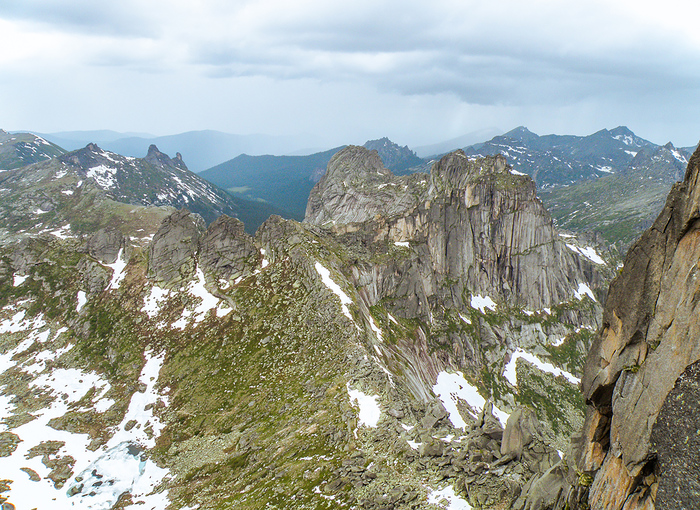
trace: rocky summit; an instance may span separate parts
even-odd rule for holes
[[[697,460],[696,449],[678,448],[679,442],[695,445],[698,357],[694,324],[698,154],[691,159],[683,183],[675,186],[659,220],[633,247],[608,292],[606,283],[619,271],[582,239],[557,231],[530,178],[513,169],[503,156],[471,157],[458,150],[436,161],[429,172],[396,177],[375,151],[350,145],[337,153],[310,194],[304,223],[272,216],[251,236],[238,219],[222,215],[210,223],[192,210],[128,205],[115,193],[111,205],[159,214],[113,225],[98,221],[66,232],[8,229],[0,251],[0,496],[18,508],[117,508],[176,509],[255,508],[483,509],[688,508],[698,487],[677,490]],[[14,203],[0,202],[16,221],[30,221],[44,202],[55,207],[78,183],[36,187],[59,167],[93,168],[97,158],[121,158],[92,148],[18,170],[10,181]],[[146,159],[148,166],[170,168],[181,164],[153,150]],[[131,193],[147,193],[148,183],[136,180]]]

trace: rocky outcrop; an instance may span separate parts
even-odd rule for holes
[[[390,170],[385,168],[377,151],[355,146],[348,146],[332,157],[325,174],[312,190],[309,197],[304,221],[318,225],[328,225],[338,223],[362,222],[373,218],[377,215],[392,215],[401,213],[417,205],[419,198],[415,196],[415,189],[407,183],[416,181],[415,177],[395,177]]]
[[[656,454],[659,467],[658,491],[655,498],[656,507],[660,509],[677,510],[700,507],[700,479],[697,475],[700,471],[700,415],[697,411],[700,407],[700,362],[694,362],[683,372],[666,398],[653,428],[651,437],[652,451]],[[652,499],[657,488],[653,483],[650,489]]]
[[[111,227],[107,227],[99,230],[88,239],[87,246],[87,252],[93,257],[103,263],[108,264],[114,263],[117,259],[119,253],[126,245],[126,239],[121,232]]]
[[[200,240],[199,255],[199,261],[203,270],[207,273],[214,273],[219,278],[230,280],[243,275],[248,268],[255,264],[259,257],[259,252],[254,245],[252,237],[245,233],[243,224],[240,220],[223,215],[211,224]]]
[[[199,247],[199,242],[205,231],[206,225],[202,217],[183,208],[164,219],[149,248],[149,255],[148,276],[158,282],[165,285],[176,285],[181,281],[190,279],[195,274],[196,262],[195,255]]]

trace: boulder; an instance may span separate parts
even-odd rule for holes
[[[501,444],[501,455],[507,455],[512,454],[520,460],[524,447],[528,446],[538,434],[540,425],[533,410],[519,407],[513,412],[508,419]]]

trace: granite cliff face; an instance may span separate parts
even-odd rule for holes
[[[631,510],[661,508],[694,508],[700,505],[695,473],[684,482],[682,473],[698,466],[698,451],[695,446],[697,429],[698,380],[696,363],[700,358],[698,295],[700,291],[697,275],[700,258],[700,153],[696,151],[689,162],[683,181],[674,185],[663,210],[654,223],[629,250],[621,273],[611,284],[605,308],[602,327],[593,344],[585,367],[582,388],[589,405],[585,424],[581,433],[574,441],[574,459],[570,459],[567,476],[574,486],[567,486],[543,508],[579,508]]]
[[[370,222],[363,229],[394,243],[425,244],[430,256],[430,269],[437,279],[459,279],[465,287],[455,293],[460,296],[467,287],[474,294],[488,294],[510,305],[537,310],[571,299],[583,282],[598,286],[603,282],[594,269],[595,264],[571,250],[555,230],[550,216],[536,197],[535,185],[529,177],[513,173],[502,155],[473,160],[458,151],[445,156],[433,166],[430,176],[419,173],[406,177],[396,177],[383,167],[377,153],[359,147],[347,147],[334,156],[325,175],[311,192],[305,222],[331,227],[337,232],[349,232],[361,228],[355,223]]]

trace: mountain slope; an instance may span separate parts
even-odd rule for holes
[[[31,235],[0,247],[0,467],[4,479],[0,494],[19,507],[168,508],[439,509],[449,504],[507,508],[530,479],[557,463],[564,438],[581,425],[583,402],[576,386],[583,356],[599,323],[605,261],[556,232],[528,177],[516,175],[500,156],[470,162],[461,151],[445,156],[426,174],[397,177],[383,166],[377,152],[350,146],[336,155],[312,195],[305,224],[272,216],[251,238],[238,220],[222,216],[208,226],[200,216],[181,209],[165,216],[151,239],[143,240],[124,223],[125,234],[94,222],[77,236]],[[78,158],[93,163],[116,156],[91,148]],[[26,197],[34,184],[25,175],[12,184]],[[113,187],[123,196],[141,196],[115,177]],[[164,209],[121,204],[135,211]],[[345,185],[345,199],[335,196]]]
[[[254,154],[282,154],[289,153],[320,144],[306,137],[296,136],[239,135],[210,130],[188,132],[165,136],[158,136],[111,132],[107,131],[46,134],[41,136],[72,149],[76,149],[92,142],[98,142],[100,146],[113,152],[127,156],[138,157],[145,153],[150,145],[156,145],[167,153],[180,152],[192,170],[198,172],[228,160],[243,153]]]
[[[13,169],[28,165],[36,162],[43,161],[64,154],[66,151],[60,147],[47,141],[40,137],[27,133],[16,133],[12,134],[0,129],[0,171]]]
[[[599,232],[608,243],[626,248],[647,228],[651,225],[664,204],[666,196],[674,183],[681,179],[687,163],[688,154],[669,143],[661,147],[640,149],[628,166],[611,175],[606,175],[595,180],[584,181],[567,186],[541,190],[539,194],[560,227],[576,232],[589,231]]]
[[[211,182],[235,195],[254,200],[262,200],[284,211],[283,217],[300,221],[304,218],[304,214],[310,191],[324,173],[331,157],[344,147],[338,147],[330,150],[305,156],[249,156],[244,154],[226,162],[204,171],[200,175]],[[386,167],[399,173],[405,173],[409,169],[425,163],[407,147],[401,147],[386,138],[368,141],[363,145],[370,150],[376,150]]]

